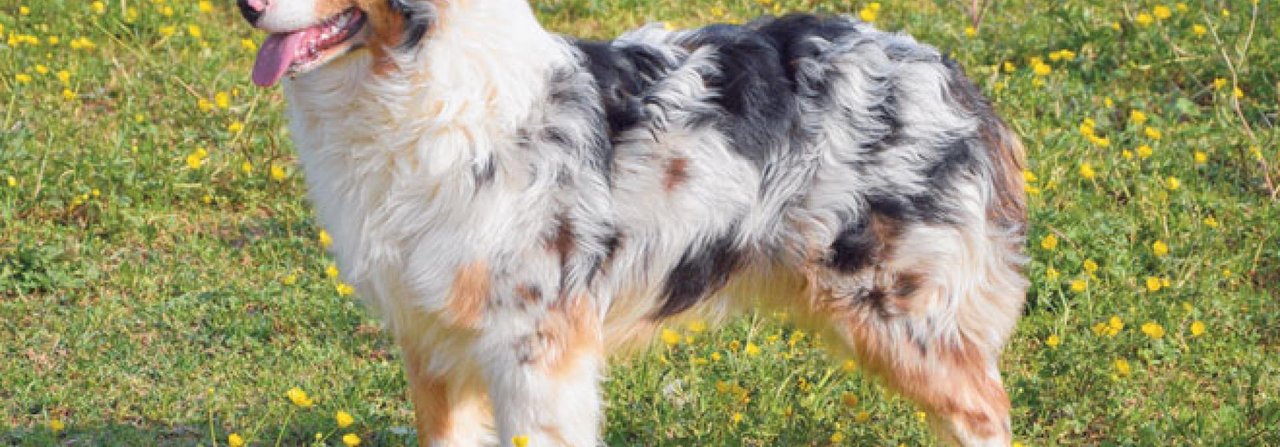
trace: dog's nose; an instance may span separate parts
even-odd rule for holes
[[[257,21],[266,9],[267,4],[267,0],[238,0],[237,5],[241,13],[247,21],[255,25]]]

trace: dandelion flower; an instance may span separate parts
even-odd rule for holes
[[[1154,22],[1154,18],[1149,14],[1144,12],[1137,15],[1134,20],[1137,25],[1145,27],[1150,25]]]
[[[59,419],[53,419],[48,423],[49,429],[55,433],[65,430],[65,424]]]
[[[282,182],[288,178],[288,174],[286,170],[282,167],[278,165],[273,164],[270,168],[270,178],[275,181]]]
[[[1157,292],[1162,288],[1162,284],[1159,278],[1151,276],[1147,276],[1145,282],[1146,289],[1150,292]]]
[[[1072,291],[1077,293],[1081,293],[1087,290],[1088,284],[1085,280],[1081,279],[1076,279],[1071,282],[1070,287]]]
[[[244,124],[240,121],[237,120],[230,123],[227,128],[228,132],[235,134],[240,132],[244,129]]]
[[[1160,140],[1162,137],[1162,133],[1159,129],[1152,127],[1146,127],[1144,130],[1144,135],[1149,138],[1153,140]]]
[[[742,422],[744,418],[744,416],[739,412],[734,412],[731,417],[731,422],[736,425],[737,424]]]
[[[332,246],[333,240],[330,234],[327,230],[321,229],[318,234],[317,239],[322,248],[327,249]]]
[[[69,84],[71,76],[70,72],[66,70],[61,70],[55,74],[59,81],[65,85]]]
[[[976,28],[975,28],[971,26],[967,26],[964,30],[964,35],[967,37],[976,37],[978,33],[977,32]]]
[[[1097,271],[1098,267],[1097,263],[1091,259],[1086,259],[1083,263],[1083,268],[1085,272],[1092,275],[1093,273]]]
[[[1153,254],[1158,257],[1162,257],[1168,254],[1170,248],[1162,241],[1158,240],[1152,243],[1152,248]]]
[[[1011,73],[1015,71],[1016,70],[1016,66],[1013,62],[1009,61],[1005,61],[1003,64],[1003,70],[1007,73]]]
[[[203,98],[199,98],[197,101],[197,108],[202,112],[208,112],[214,108],[213,103]]]
[[[829,438],[831,443],[836,444],[841,443],[844,439],[843,433],[836,431]]]
[[[1208,216],[1203,219],[1203,223],[1208,227],[1215,229],[1219,227],[1219,223],[1214,216]]]
[[[1048,251],[1052,251],[1056,249],[1058,245],[1059,241],[1055,234],[1050,233],[1043,238],[1040,243],[1042,248]]]
[[[1205,324],[1201,321],[1197,320],[1192,322],[1190,326],[1190,332],[1193,337],[1198,337],[1204,334],[1206,329]]]
[[[1194,151],[1193,158],[1194,162],[1198,165],[1201,165],[1207,163],[1207,155],[1204,151]]]
[[[215,95],[215,100],[214,102],[217,107],[224,110],[229,109],[230,105],[230,97],[228,93],[224,92],[217,92]]]
[[[202,31],[199,26],[194,24],[187,25],[187,31],[189,36],[196,39],[202,39]]]
[[[1233,88],[1233,97],[1237,99],[1241,99],[1245,96],[1243,91],[1240,88],[1237,87]]]
[[[1152,321],[1143,324],[1140,328],[1142,332],[1152,339],[1161,339],[1165,334],[1165,330],[1161,325]]]
[[[749,356],[757,356],[761,353],[761,349],[757,345],[752,342],[748,342],[744,348],[744,352]]]
[[[294,405],[303,408],[308,408],[314,405],[314,403],[304,391],[297,387],[294,387],[287,391],[286,396]]]
[[[1146,159],[1152,156],[1154,150],[1148,145],[1143,144],[1139,146],[1136,150],[1137,154],[1140,159]]]
[[[664,343],[669,346],[675,346],[679,344],[682,338],[677,332],[670,329],[664,328],[661,333],[661,338]]]
[[[1045,271],[1045,277],[1048,282],[1054,282],[1061,276],[1058,270],[1052,267],[1048,267]]]
[[[1169,176],[1165,182],[1165,186],[1170,190],[1178,190],[1180,187],[1180,181],[1177,177]]]
[[[1204,26],[1199,24],[1195,24],[1192,28],[1192,32],[1197,36],[1204,36],[1207,32],[1207,28]]]
[[[245,442],[243,438],[237,433],[231,433],[227,439],[227,443],[229,447],[241,447],[245,446]]]
[[[1124,329],[1125,325],[1121,318],[1117,316],[1112,316],[1107,323],[1107,330],[1106,332],[1108,336],[1114,336],[1120,333]]]
[[[858,365],[856,361],[852,360],[846,360],[842,363],[841,370],[846,373],[850,373],[854,372],[858,369]]]
[[[1122,377],[1126,377],[1130,375],[1131,369],[1129,364],[1126,359],[1121,358],[1114,360],[1114,366],[1116,370],[1118,376]]]
[[[26,84],[30,83],[34,79],[30,75],[23,73],[19,73],[14,76],[15,81],[19,84]]]
[[[1170,18],[1172,16],[1172,12],[1170,8],[1166,6],[1162,5],[1158,5],[1153,8],[1152,14],[1158,19],[1163,20]]]
[[[326,276],[330,278],[337,278],[340,272],[336,265],[330,264],[326,267],[325,272]]]
[[[1215,90],[1219,90],[1223,88],[1227,85],[1228,81],[1223,78],[1215,78],[1213,81],[1213,86]]]
[[[1055,349],[1061,344],[1061,340],[1059,336],[1054,334],[1047,337],[1045,341],[1046,346],[1050,347],[1051,349]]]
[[[1134,123],[1138,125],[1144,124],[1148,120],[1147,116],[1144,112],[1137,110],[1133,110],[1130,115],[1129,120]]]
[[[869,421],[871,417],[869,412],[865,411],[859,411],[855,417],[855,421],[859,423],[865,423]]]
[[[356,293],[356,288],[350,286],[352,285],[342,282],[338,282],[338,286],[334,286],[335,291],[337,291],[339,296],[350,296],[354,293]]]
[[[1082,178],[1088,180],[1093,180],[1096,176],[1096,172],[1090,163],[1085,162],[1080,164],[1079,168],[1079,172]]]
[[[701,333],[707,330],[707,324],[704,320],[698,319],[690,322],[687,327],[690,332],[697,333]]]
[[[1034,73],[1039,76],[1046,76],[1052,73],[1052,67],[1040,61],[1033,62],[1032,68]]]
[[[361,444],[361,440],[356,434],[352,433],[344,434],[341,439],[343,444],[348,447],[355,447]]]
[[[29,7],[24,5],[19,7],[19,15],[24,16],[26,16],[30,14],[30,9]]]
[[[212,2],[207,0],[200,0],[198,4],[197,8],[199,12],[206,13],[212,12],[214,9]]]
[[[252,53],[256,52],[258,48],[256,43],[250,39],[241,39],[240,44],[241,48],[248,52]]]
[[[19,184],[18,183],[17,179],[13,176],[8,176],[6,180],[6,184],[10,187],[15,187]]]
[[[354,417],[350,413],[343,411],[338,411],[335,415],[335,421],[339,429],[346,428],[354,423]]]
[[[296,284],[298,279],[296,274],[290,274],[285,276],[285,277],[281,279],[281,283],[286,286],[291,286]]]

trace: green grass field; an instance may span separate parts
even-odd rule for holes
[[[354,433],[367,445],[414,445],[399,353],[369,314],[333,276],[295,166],[280,91],[252,87],[248,73],[259,36],[242,24],[230,0],[0,0],[0,445],[226,445],[232,432],[252,445],[342,444],[342,435]],[[906,31],[954,55],[1024,139],[1029,151],[1031,287],[1028,308],[1003,361],[1016,438],[1023,445],[1280,445],[1280,209],[1277,205],[1280,32],[1276,1],[1113,2],[1011,0],[992,3],[978,27],[970,20],[966,1],[828,2],[821,0],[538,0],[534,6],[550,29],[599,38],[657,19],[682,27],[803,10],[861,15],[885,29]],[[921,412],[888,393],[851,363],[824,355],[821,341],[787,324],[785,315],[760,314],[736,320],[722,330],[672,326],[649,354],[616,362],[607,382],[609,445],[934,445]],[[285,397],[294,386],[306,391],[315,404],[303,409]],[[355,423],[339,429],[333,415],[340,410],[353,415]]]

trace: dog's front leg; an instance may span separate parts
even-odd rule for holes
[[[594,305],[587,296],[558,297],[545,307],[496,309],[492,321],[501,323],[485,328],[475,353],[483,366],[496,421],[500,445],[511,446],[516,438],[528,439],[528,445],[590,447],[597,446],[601,419],[600,376],[603,363],[601,328]]]

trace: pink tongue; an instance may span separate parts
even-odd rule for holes
[[[284,75],[296,57],[297,50],[302,42],[306,30],[286,33],[273,33],[263,43],[258,53],[252,72],[252,81],[260,87],[270,87],[279,81]]]

